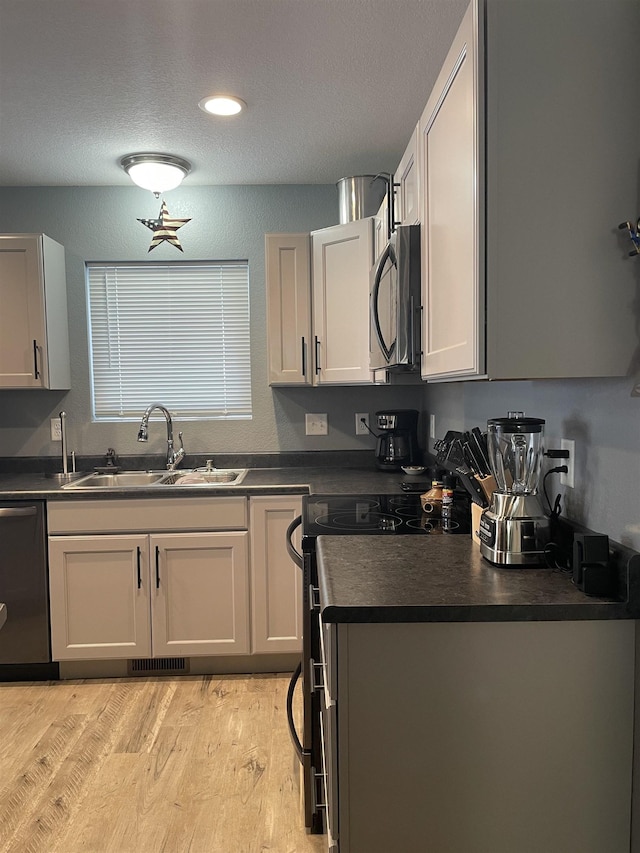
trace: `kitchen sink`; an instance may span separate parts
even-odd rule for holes
[[[122,489],[161,486],[211,486],[238,485],[244,478],[248,469],[194,469],[179,471],[122,471],[114,473],[91,473],[61,487],[70,490],[109,489]]]
[[[114,473],[93,473],[71,482],[61,488],[66,489],[116,488],[142,487],[149,486],[160,482],[167,472],[163,471],[121,471]]]
[[[162,485],[190,486],[195,485],[201,486],[214,485],[239,484],[244,478],[248,469],[222,469],[200,470],[196,469],[191,471],[187,470],[170,472],[162,481]]]

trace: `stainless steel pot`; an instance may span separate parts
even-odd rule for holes
[[[372,216],[378,211],[387,191],[389,183],[389,177],[384,175],[360,175],[340,179],[337,183],[339,198],[339,223],[342,224]]]

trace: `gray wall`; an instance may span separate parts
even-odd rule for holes
[[[137,188],[0,188],[0,232],[44,232],[65,246],[73,385],[69,393],[38,391],[0,391],[0,456],[57,456],[61,445],[50,442],[49,419],[63,410],[67,411],[69,446],[80,454],[103,454],[110,445],[120,454],[162,452],[164,427],[152,425],[148,446],[136,443],[137,424],[91,423],[91,416],[84,272],[84,261],[224,259],[248,259],[250,269],[253,420],[249,421],[191,421],[176,425],[183,430],[186,450],[199,453],[363,449],[375,446],[372,437],[355,437],[354,412],[398,406],[421,408],[423,389],[380,387],[285,389],[271,389],[267,383],[264,269],[264,233],[271,231],[307,231],[338,223],[338,198],[335,186],[182,187],[165,195],[170,215],[192,218],[178,233],[184,253],[165,243],[148,254],[151,232],[135,220],[157,216],[160,204],[150,193]],[[326,437],[304,436],[304,413],[328,412],[329,433]]]
[[[271,389],[267,384],[264,276],[264,232],[271,231],[310,230],[337,223],[337,194],[334,186],[179,188],[166,196],[170,214],[193,219],[179,231],[185,256],[166,244],[147,254],[151,233],[135,220],[156,215],[160,206],[150,193],[134,188],[0,188],[0,231],[44,231],[66,247],[73,386],[71,392],[0,391],[0,456],[58,455],[59,445],[49,441],[49,419],[63,409],[68,413],[69,445],[80,454],[101,454],[111,445],[121,454],[140,453],[135,424],[97,424],[91,423],[83,262],[87,260],[166,260],[216,258],[248,258],[250,266],[254,419],[250,421],[188,422],[181,424],[188,450],[200,453],[356,449],[374,448],[374,439],[354,436],[353,413],[397,406],[436,413],[436,434],[485,424],[487,419],[515,408],[546,419],[549,444],[562,437],[576,440],[576,487],[564,499],[565,515],[640,550],[640,397],[631,397],[633,379],[453,383],[413,386],[288,389]],[[330,433],[325,437],[304,436],[304,413],[328,412]],[[163,428],[153,425],[145,452],[163,452]],[[427,445],[426,417],[419,428],[423,445]]]
[[[575,440],[575,489],[560,487],[558,475],[549,477],[549,494],[563,493],[563,514],[632,548],[640,551],[640,396],[632,396],[634,379],[546,380],[519,382],[471,382],[429,386],[427,408],[436,415],[438,436],[448,429],[468,429],[475,425],[486,427],[487,418],[505,415],[508,410],[521,410],[530,415],[546,419],[546,447],[559,447],[559,439],[566,438]],[[547,467],[553,467],[562,462],[548,460]]]

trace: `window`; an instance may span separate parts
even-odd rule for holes
[[[248,265],[245,260],[230,262],[126,263],[118,264],[88,263],[86,268],[93,413],[94,420],[137,420],[148,405],[158,401],[182,419],[251,419],[250,352]]]

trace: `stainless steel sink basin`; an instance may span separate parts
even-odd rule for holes
[[[159,486],[193,486],[206,487],[230,485],[238,485],[244,478],[248,469],[194,469],[177,471],[123,471],[116,473],[92,473],[66,484],[61,488],[71,490],[110,489],[124,489]]]
[[[231,484],[238,485],[244,478],[248,469],[223,469],[201,470],[190,470],[170,472],[162,481],[162,485],[191,486],[215,486]]]
[[[123,471],[115,473],[93,473],[64,485],[63,489],[121,488],[140,487],[146,487],[160,482],[167,472],[161,471]]]

